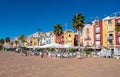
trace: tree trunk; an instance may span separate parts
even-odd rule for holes
[[[78,50],[80,53],[81,55],[80,43],[80,27],[78,30]]]

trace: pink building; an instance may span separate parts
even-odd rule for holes
[[[91,24],[86,24],[84,28],[83,29],[82,37],[83,39],[83,46],[85,46],[89,47],[94,46],[94,26]]]

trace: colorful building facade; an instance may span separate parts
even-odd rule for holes
[[[120,45],[120,31],[116,31],[115,33],[115,37],[116,41],[115,40],[116,45]],[[119,25],[117,24],[120,24],[120,17],[116,17],[115,20],[115,28],[118,28]]]
[[[74,33],[74,46],[78,46],[78,34],[76,33]],[[83,42],[83,41],[82,40],[82,42]]]
[[[57,34],[55,37],[55,41],[56,43],[64,45],[64,31],[62,34],[58,36]]]
[[[74,32],[72,31],[65,31],[64,34],[64,44],[68,44],[72,46],[74,46]]]
[[[103,46],[103,33],[102,20],[97,20],[99,21],[95,21],[93,22],[94,30],[94,46],[96,46],[96,48],[99,48]]]
[[[115,22],[114,17],[109,17],[109,16],[105,18],[104,18],[102,22],[103,22],[103,46],[106,47],[110,46],[111,45],[115,45]]]
[[[86,24],[83,29],[83,46],[88,46],[86,47],[90,46],[93,46],[94,44],[94,26],[91,24]]]

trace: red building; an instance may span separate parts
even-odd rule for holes
[[[117,45],[120,45],[120,32],[115,31],[115,36],[116,40],[115,44]],[[115,20],[115,28],[118,28],[118,25],[116,24],[120,23],[120,17],[116,17]]]
[[[102,20],[97,20],[99,21],[95,21],[94,24],[94,32],[95,30],[94,35],[94,43],[96,47],[100,47],[103,46],[103,33],[102,24]]]
[[[58,36],[57,34],[56,37],[56,43],[62,44],[63,46],[64,42],[64,33],[62,33],[62,34]]]

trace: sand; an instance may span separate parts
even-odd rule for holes
[[[57,59],[51,58],[40,58],[40,56],[22,56],[17,53],[11,52],[1,52],[0,50],[0,77],[120,77],[120,59],[106,58],[90,57],[91,58],[79,59],[75,58],[69,59],[63,59],[55,58]]]

